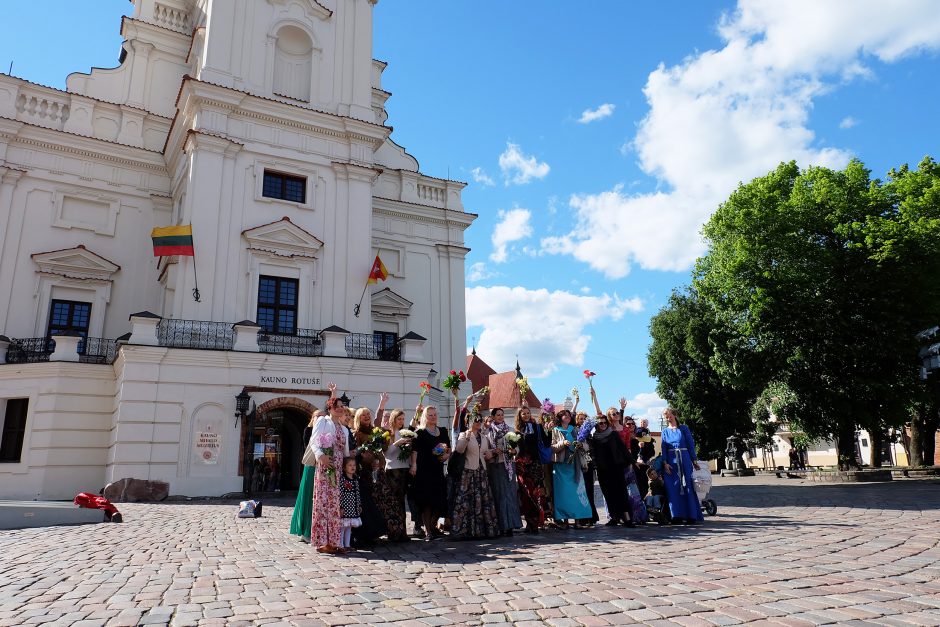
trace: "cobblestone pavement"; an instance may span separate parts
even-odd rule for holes
[[[402,625],[489,624],[545,625],[668,624],[697,625],[765,624],[786,625],[844,624],[940,625],[940,481],[897,481],[885,484],[820,485],[770,477],[717,480],[711,496],[719,502],[719,514],[700,527],[605,528],[549,532],[535,538],[520,536],[479,543],[413,542],[340,557],[318,555],[287,532],[292,507],[265,505],[263,519],[235,520],[233,503],[122,505],[126,523],[0,532],[0,625],[48,624],[89,625],[239,625],[272,624],[323,625],[394,623]]]

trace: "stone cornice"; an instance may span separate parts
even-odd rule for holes
[[[431,207],[424,205],[415,205],[393,199],[378,197],[373,197],[373,207],[376,214],[413,221],[417,221],[445,226],[458,225],[466,229],[478,216],[473,214]],[[425,213],[414,213],[415,209],[425,212],[432,210],[436,215],[429,215]],[[389,206],[381,206],[387,202]],[[378,203],[375,201],[383,201]]]

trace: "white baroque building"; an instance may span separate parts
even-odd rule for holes
[[[465,361],[464,232],[476,217],[461,205],[463,183],[422,175],[416,160],[391,140],[380,77],[387,64],[372,58],[373,0],[133,0],[134,14],[123,19],[120,66],[69,76],[65,92],[0,74],[0,498],[65,499],[124,477],[168,481],[172,495],[219,495],[244,489],[260,456],[277,461],[279,488],[294,488],[300,472],[301,434],[313,406],[322,407],[330,380],[358,406],[376,406],[381,391],[391,393],[390,406],[414,407],[420,382]],[[150,241],[152,227],[191,224],[196,257],[154,258]],[[358,316],[353,313],[377,253],[389,271],[388,281],[368,287]],[[201,299],[193,299],[196,275]]]

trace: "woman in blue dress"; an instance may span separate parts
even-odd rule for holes
[[[582,473],[580,454],[575,444],[577,432],[573,423],[571,414],[567,409],[557,413],[558,425],[552,430],[553,468],[554,520],[563,528],[567,528],[569,519],[574,519],[577,527],[581,527],[577,520],[591,518],[591,510]]]
[[[702,522],[703,516],[698,498],[695,492],[692,475],[693,469],[699,470],[695,449],[695,445],[691,432],[687,426],[679,424],[675,412],[672,408],[667,408],[663,414],[666,425],[662,432],[662,456],[664,473],[663,478],[667,493],[671,515],[674,523],[695,524]]]

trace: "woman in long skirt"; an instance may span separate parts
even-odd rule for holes
[[[413,477],[413,491],[418,509],[422,518],[426,541],[442,535],[437,526],[438,520],[447,514],[447,488],[444,472],[444,465],[450,457],[448,429],[438,426],[438,414],[436,406],[423,408],[422,427],[417,432],[411,457],[410,473]]]
[[[385,464],[384,456],[380,453],[375,454],[362,448],[372,437],[374,427],[371,410],[363,407],[356,410],[354,421],[354,433],[357,450],[356,457],[362,513],[362,524],[353,530],[353,543],[358,547],[368,546],[387,532],[386,522],[376,503],[375,490],[374,471]],[[383,392],[376,415],[381,415],[389,395]]]
[[[554,508],[554,521],[563,528],[567,528],[569,519],[577,520],[590,517],[590,504],[587,497],[585,485],[581,472],[581,461],[576,449],[576,433],[569,410],[562,410],[556,415],[558,424],[552,431],[552,447],[554,454],[553,464]]]
[[[452,538],[457,539],[472,539],[493,537],[500,534],[496,511],[486,473],[487,462],[494,457],[489,440],[481,434],[482,417],[477,413],[470,419],[470,428],[459,436],[454,450],[465,455],[464,467],[457,485],[454,503],[452,526]]]
[[[315,424],[311,437],[317,460],[317,469],[314,482],[311,543],[320,553],[336,553],[342,542],[342,530],[338,481],[342,468],[343,459],[349,455],[348,432],[343,423],[346,416],[346,409],[338,398],[331,397],[327,403],[328,417],[321,417]],[[336,387],[331,385],[331,391]]]
[[[487,475],[495,504],[500,533],[506,536],[512,536],[515,529],[522,527],[519,503],[518,487],[516,482],[515,467],[509,445],[505,437],[512,429],[505,423],[504,410],[500,408],[491,409],[491,422],[485,434],[495,455],[487,465]]]
[[[538,533],[545,520],[546,500],[542,467],[539,452],[539,442],[544,436],[541,425],[532,419],[531,410],[524,404],[516,415],[515,430],[521,437],[515,462],[515,466],[520,503],[521,514],[525,517],[525,533]]]
[[[290,534],[300,536],[302,541],[308,543],[310,542],[312,519],[312,503],[316,466],[308,466],[304,465],[302,478],[299,486],[291,521]],[[303,430],[303,445],[304,451],[308,447],[315,422],[322,414],[315,407],[307,427]]]
[[[627,499],[627,488],[624,469],[632,460],[629,451],[625,448],[621,439],[610,429],[608,416],[602,414],[598,415],[594,431],[588,440],[591,455],[596,467],[597,475],[606,503],[609,517],[608,526],[615,526],[619,524],[630,527],[634,526],[630,516],[630,508]]]
[[[699,469],[693,438],[688,426],[679,424],[674,410],[668,407],[663,414],[666,424],[662,432],[662,454],[664,473],[663,478],[666,487],[671,515],[674,523],[698,524],[703,521],[703,516],[698,498],[695,492],[692,476],[693,469]]]
[[[593,460],[588,454],[582,465],[582,475],[584,480],[586,493],[590,505],[591,513],[591,517],[578,520],[579,525],[589,527],[595,525],[599,520],[595,500],[595,490],[596,468]],[[587,419],[587,413],[578,411],[575,415],[575,425],[579,430]],[[574,407],[577,408],[577,401]]]
[[[401,542],[409,540],[406,530],[405,507],[406,493],[409,479],[410,449],[413,438],[403,438],[398,434],[404,429],[405,413],[403,409],[394,409],[390,415],[388,427],[390,434],[390,443],[385,455],[385,468],[380,473],[375,495],[377,504],[382,512],[386,522],[389,542]]]

